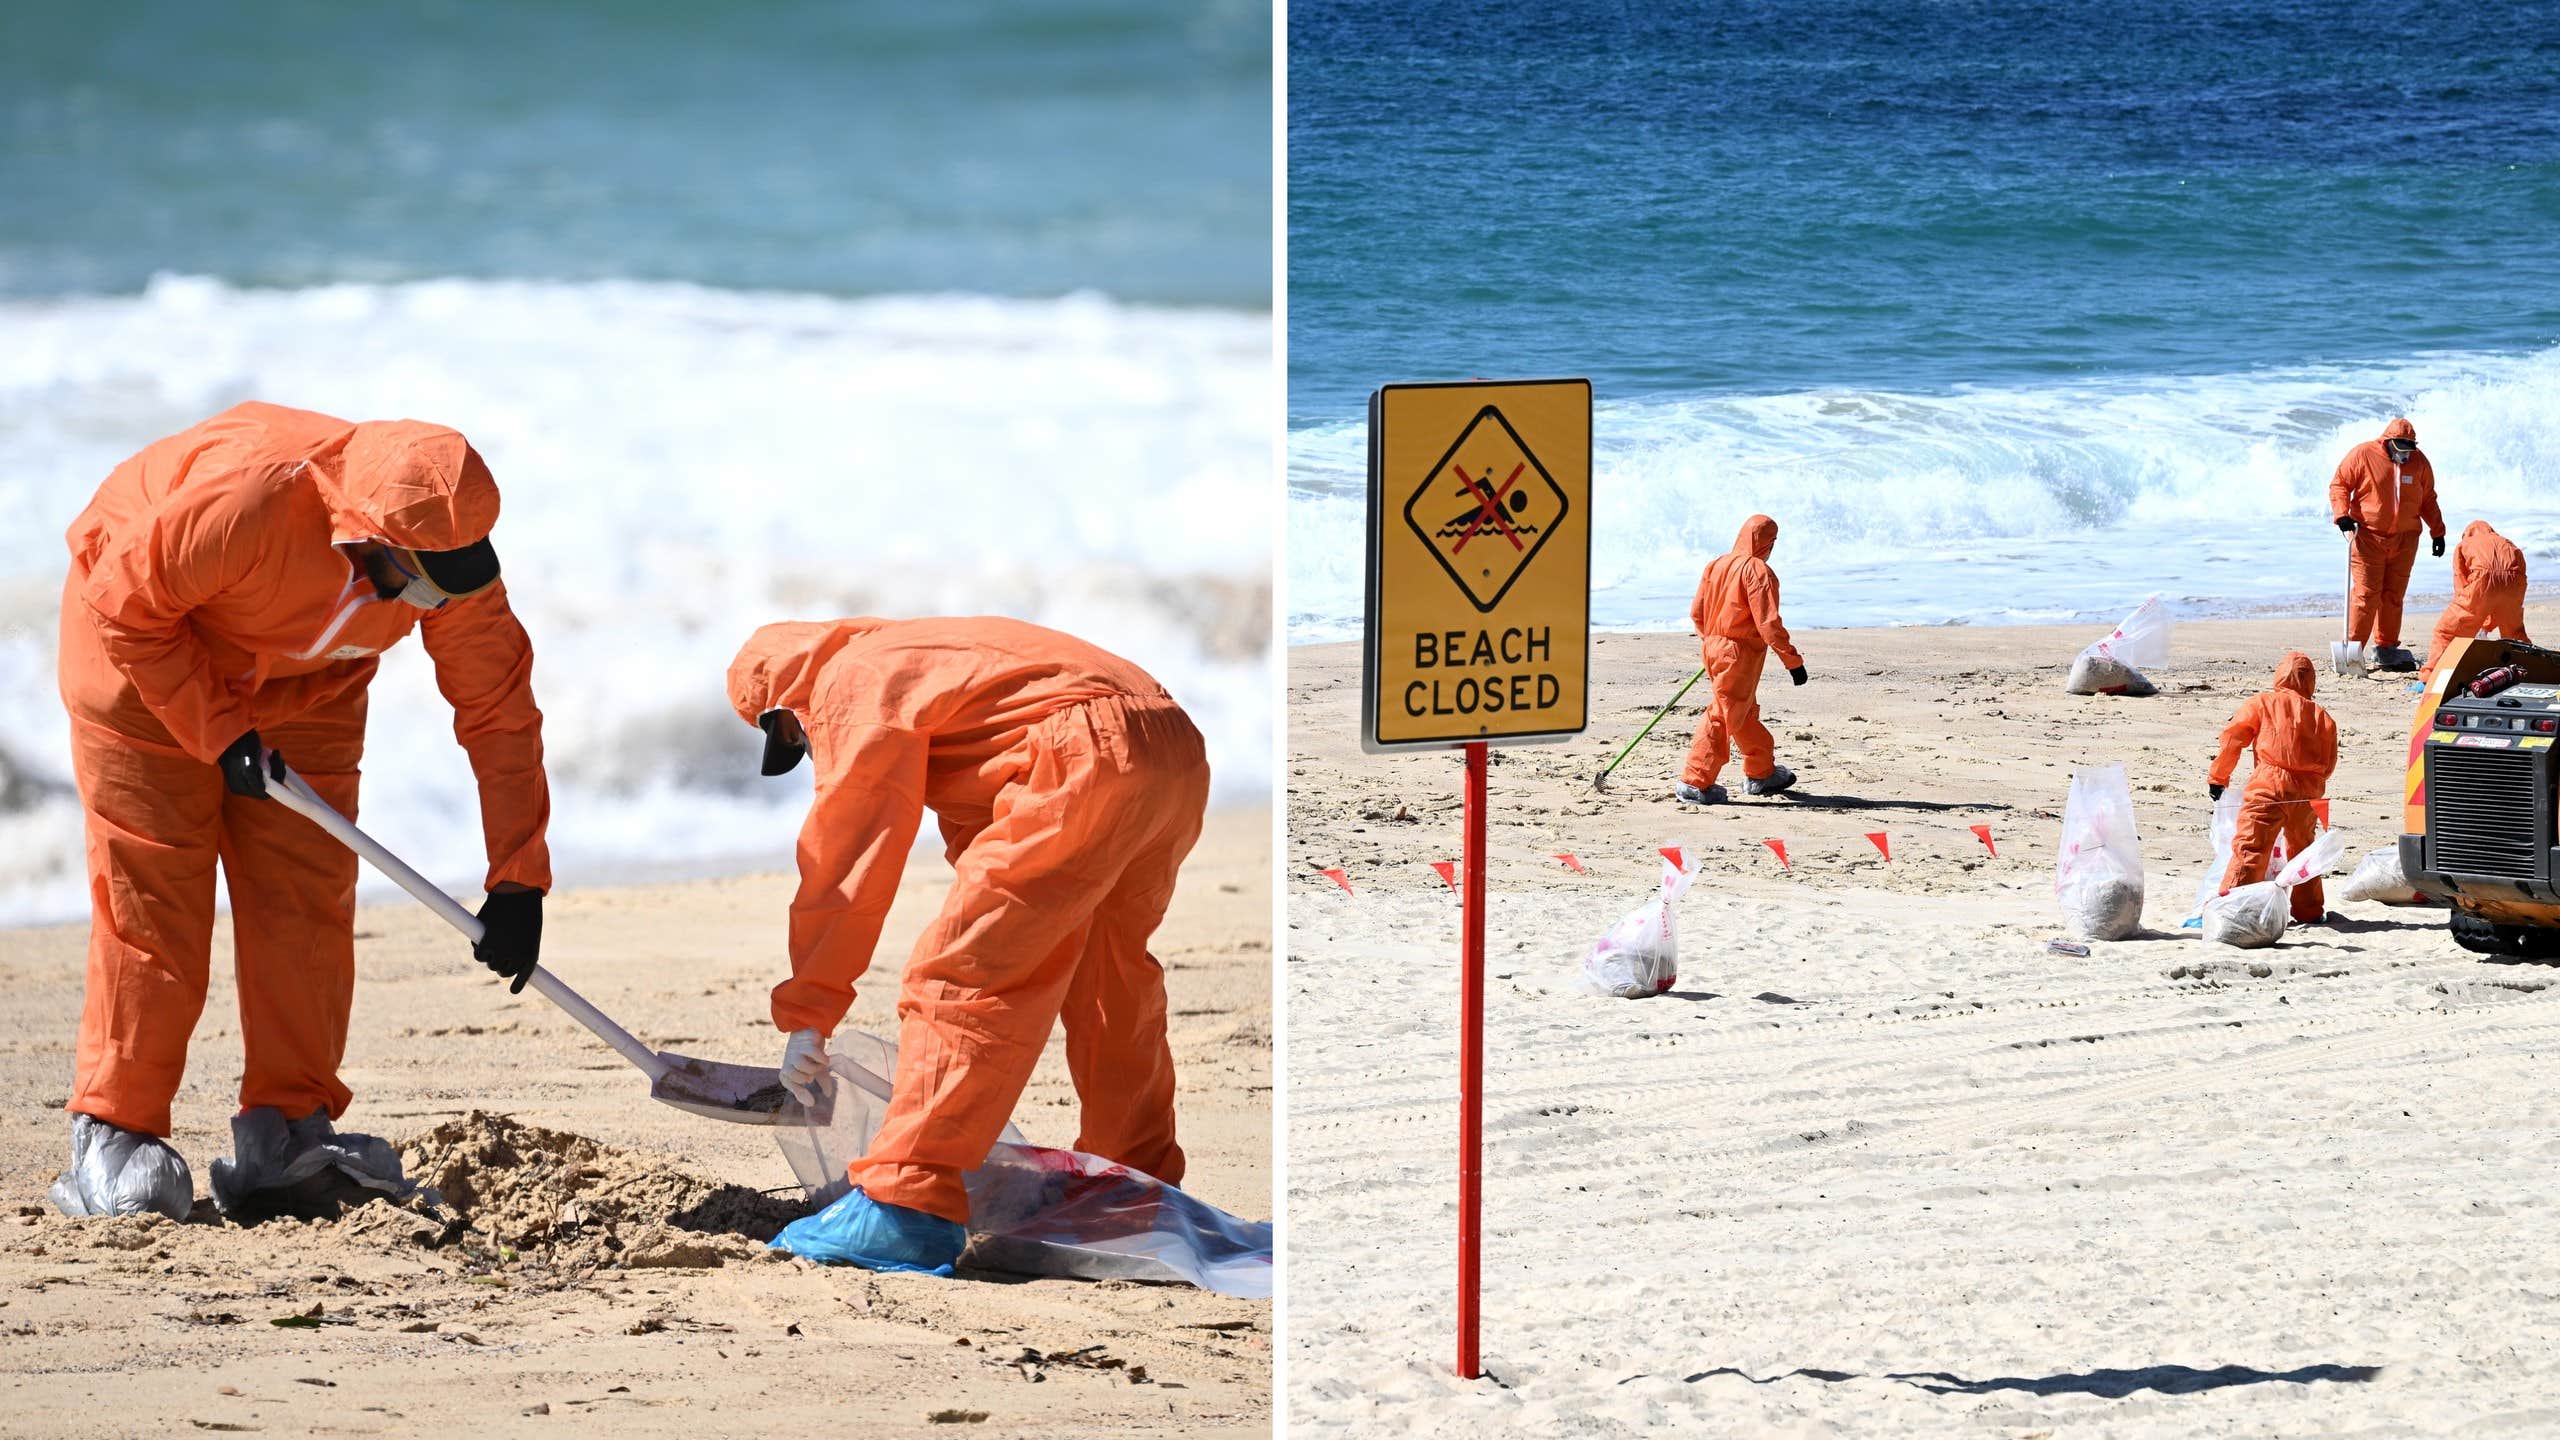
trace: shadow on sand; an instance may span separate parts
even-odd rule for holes
[[[2085,1394],[2117,1400],[2145,1390],[2168,1394],[2189,1394],[2236,1386],[2275,1383],[2306,1384],[2317,1382],[2364,1383],[2379,1376],[2379,1366],[2316,1364],[2276,1373],[2232,1364],[2204,1370],[2182,1365],[2161,1365],[2135,1369],[2104,1369],[2034,1378],[2014,1377],[1968,1380],[1943,1372],[1890,1373],[1879,1378],[1899,1381],[1936,1394],[1984,1395],[2008,1390],[2038,1395]],[[1863,1378],[1853,1373],[1803,1368],[1761,1378],[1728,1366],[1684,1375],[1684,1384],[1728,1376],[1759,1386],[1799,1377],[1831,1383]]]

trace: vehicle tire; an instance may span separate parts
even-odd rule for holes
[[[2503,948],[2501,930],[2521,927],[2500,927],[2461,910],[2453,910],[2449,918],[2449,928],[2452,939],[2462,949],[2479,954],[2495,955],[2516,953]]]

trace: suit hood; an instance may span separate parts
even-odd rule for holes
[[[1746,554],[1765,561],[1772,553],[1778,532],[1778,523],[1766,515],[1754,514],[1743,523],[1732,549],[1733,553]]]
[[[802,714],[806,711],[825,663],[851,642],[888,623],[882,619],[869,617],[825,622],[776,622],[758,628],[737,654],[727,672],[726,691],[735,712],[751,726],[768,710],[782,708]]]
[[[2274,675],[2274,688],[2293,692],[2307,698],[2314,696],[2316,685],[2316,674],[2312,661],[2303,652],[2293,651],[2286,654],[2277,664]]]
[[[488,538],[498,518],[501,498],[486,463],[456,430],[423,422],[402,420],[358,423],[311,454],[309,467],[331,519],[332,539],[339,544],[373,539],[403,548],[424,551],[453,551]]]
[[[2497,535],[2492,526],[2486,520],[2474,520],[2467,525],[2461,538],[2461,544],[2466,546],[2479,537]]]
[[[2403,439],[2416,442],[2416,433],[2413,425],[2405,417],[2394,417],[2384,428],[2379,438],[2384,440]]]

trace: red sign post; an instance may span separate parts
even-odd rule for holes
[[[1481,1220],[1481,1139],[1483,1046],[1486,808],[1488,745],[1478,742],[1464,745],[1466,773],[1464,813],[1465,885],[1462,904],[1459,1208],[1456,1371],[1465,1379],[1478,1378]]]

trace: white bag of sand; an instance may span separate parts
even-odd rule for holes
[[[1664,855],[1660,891],[1643,905],[1625,915],[1595,942],[1583,960],[1581,987],[1585,993],[1620,998],[1648,998],[1668,991],[1677,979],[1676,903],[1694,876]]]
[[[2066,806],[2063,835],[2057,861],[2055,889],[2068,928],[2085,939],[2119,940],[2140,930],[2144,887],[2143,865],[2129,787],[2120,763],[2074,772]]]
[[[2107,635],[2085,648],[2075,660],[2065,685],[2069,694],[2111,694],[2142,697],[2157,695],[2157,687],[2141,672],[2143,668],[2164,663],[2168,656],[2170,620],[2158,594],[2151,595]]]

